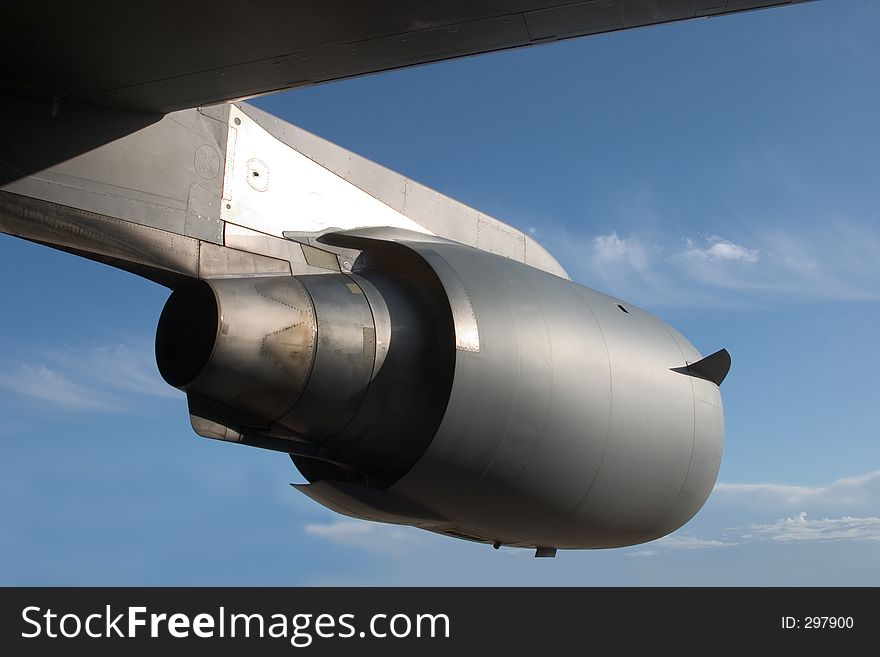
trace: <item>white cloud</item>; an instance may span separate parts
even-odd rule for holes
[[[333,540],[336,539],[344,539],[348,537],[353,536],[372,533],[375,529],[374,526],[363,521],[341,521],[337,522],[322,524],[305,524],[304,529],[307,534]]]
[[[637,269],[645,269],[649,264],[649,256],[644,245],[634,238],[622,238],[614,232],[607,235],[600,235],[593,238],[592,243],[592,255],[594,260],[600,263],[612,263],[616,261],[623,261]]]
[[[742,535],[745,540],[768,540],[786,542],[815,542],[853,540],[867,540],[880,541],[880,518],[875,516],[862,518],[847,516],[840,518],[809,519],[806,512],[800,512],[797,516],[789,517],[768,525],[754,525],[749,533]]]
[[[750,249],[721,238],[717,236],[713,236],[707,239],[708,246],[700,247],[690,239],[686,240],[687,247],[683,254],[687,257],[705,260],[740,261],[753,263],[758,261],[759,253],[758,249]]]
[[[632,552],[627,552],[627,556],[634,557],[651,557],[659,555],[661,553],[657,550],[652,550],[640,550]]]
[[[411,527],[383,524],[358,520],[337,520],[326,523],[309,523],[304,526],[304,530],[308,535],[325,540],[340,546],[351,547],[384,554],[401,554],[409,551],[411,547],[424,539],[419,530]]]
[[[60,350],[54,348],[26,362],[11,365],[0,371],[0,387],[20,397],[69,410],[86,411],[127,411],[134,400],[141,397],[168,398],[179,397],[180,393],[164,383],[159,376],[153,361],[152,350],[143,345],[132,347],[122,344]]]
[[[675,534],[654,542],[651,546],[661,549],[678,549],[707,548],[764,543],[798,543],[840,541],[880,541],[880,471],[874,471],[861,476],[841,478],[825,486],[801,486],[770,483],[746,484],[718,483],[704,510],[684,529],[689,533]]]
[[[736,545],[737,543],[714,539],[705,539],[688,535],[681,535],[673,534],[658,540],[656,544],[671,548],[682,549],[700,549],[707,548],[724,547]]]
[[[562,228],[538,231],[535,236],[555,254],[576,281],[642,305],[656,306],[744,307],[768,301],[880,300],[880,268],[875,267],[880,258],[880,225],[873,223],[862,224],[844,221],[827,222],[802,226],[796,231],[760,228],[744,234],[739,239],[719,235],[697,236],[645,230],[622,234],[617,231],[590,235]]]
[[[880,469],[861,476],[842,478],[824,486],[800,486],[770,483],[745,484],[719,483],[715,486],[712,499],[718,504],[731,505],[751,510],[760,509],[771,512],[799,512],[804,509],[809,509],[815,513],[863,513],[868,514],[880,507]]]

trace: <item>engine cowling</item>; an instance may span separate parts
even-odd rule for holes
[[[408,234],[378,235],[370,230],[324,237],[328,242],[362,251],[353,273],[196,281],[175,290],[164,309],[157,334],[157,360],[164,379],[187,392],[192,416],[226,429],[209,435],[289,452],[310,483],[298,488],[331,508],[356,517],[410,524],[472,540],[527,547],[591,548],[629,545],[661,537],[686,523],[706,501],[717,476],[723,443],[723,415],[718,385],[686,369],[702,357],[676,330],[635,306],[509,259],[442,239]]]

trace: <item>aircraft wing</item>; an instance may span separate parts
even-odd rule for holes
[[[90,3],[0,3],[0,45],[3,66],[0,94],[0,231],[120,267],[172,287],[182,279],[237,275],[279,275],[345,269],[357,254],[314,242],[329,229],[393,228],[438,236],[517,260],[565,278],[564,268],[527,234],[402,176],[326,142],[243,103],[226,103],[241,97],[450,58],[595,33],[792,3],[797,0],[448,0],[374,1],[330,0],[119,3],[99,1]]]
[[[334,0],[256,0],[245,2],[191,0],[186,2],[131,3],[112,1],[53,3],[4,2],[0,11],[0,26],[3,69],[0,92],[5,96],[40,98],[161,114],[177,110],[429,62],[622,29],[794,3],[804,0],[596,0],[575,2],[562,0],[433,0],[388,1]]]

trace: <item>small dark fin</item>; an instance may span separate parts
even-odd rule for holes
[[[722,349],[694,363],[686,365],[685,367],[671,368],[673,371],[690,376],[710,381],[720,386],[727,375],[731,365],[731,357],[729,353],[726,349]]]

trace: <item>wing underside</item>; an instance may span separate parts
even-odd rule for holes
[[[429,62],[574,37],[799,2],[804,0],[597,0],[574,2],[562,0],[415,0],[405,2],[345,0],[260,1],[194,0],[186,2],[125,3],[100,1],[89,3],[86,10],[80,3],[4,3],[0,11],[0,29],[3,69],[0,89],[6,95],[25,96],[160,113]]]
[[[48,10],[43,3],[1,3],[0,44],[4,72],[0,79],[0,231],[104,262],[172,286],[183,278],[345,271],[356,253],[317,242],[326,231],[382,227],[438,236],[517,260],[562,277],[567,275],[559,263],[527,234],[242,103],[228,103],[236,98],[473,54],[616,30],[793,3],[800,0],[452,0],[377,1],[327,0],[228,2],[120,2],[60,3]]]

